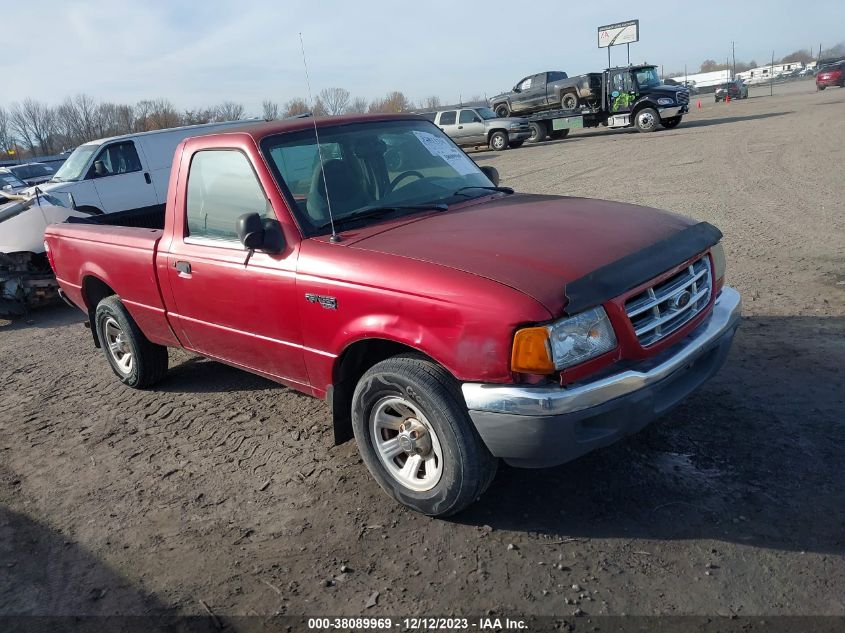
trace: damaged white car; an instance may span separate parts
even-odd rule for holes
[[[36,188],[31,194],[6,194],[0,200],[0,315],[19,315],[27,313],[30,308],[53,301],[58,297],[57,284],[45,253],[44,242],[44,232],[48,224],[64,222],[70,217],[90,217],[88,213],[75,210],[72,196],[59,194],[55,195],[45,194]]]

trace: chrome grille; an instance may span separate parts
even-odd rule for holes
[[[640,343],[644,347],[655,343],[678,329],[698,314],[708,305],[712,290],[712,277],[709,257],[704,256],[668,279],[647,289],[626,301],[625,308]]]
[[[682,105],[688,104],[689,102],[690,94],[688,90],[682,90],[677,92],[676,98],[678,103]]]

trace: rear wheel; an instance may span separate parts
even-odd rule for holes
[[[529,125],[531,129],[531,135],[528,140],[528,141],[533,143],[545,140],[548,134],[547,125],[542,121],[530,121]]]
[[[635,116],[635,125],[638,131],[643,132],[653,132],[657,127],[659,120],[659,116],[656,110],[650,107],[646,107],[638,111]]]
[[[353,430],[362,458],[379,485],[395,500],[419,512],[432,516],[449,516],[468,506],[482,494],[494,477],[497,463],[475,431],[454,378],[441,367],[424,358],[410,355],[390,358],[375,365],[362,376],[353,394],[352,411]]]
[[[140,389],[148,387],[161,380],[167,372],[168,360],[167,348],[150,342],[140,330],[132,317],[117,296],[108,296],[97,305],[95,316],[95,326],[99,342],[113,371],[123,383],[131,387]]]
[[[674,117],[669,117],[661,119],[661,124],[664,128],[671,129],[676,127],[681,122],[682,116],[676,116]]]
[[[578,99],[576,93],[568,92],[563,95],[561,99],[561,105],[562,109],[567,110],[572,110],[578,107]]]
[[[569,135],[570,130],[568,128],[566,129],[558,130],[554,130],[550,131],[549,135],[551,139],[562,139]]]
[[[509,117],[511,114],[509,106],[505,102],[496,106],[495,112],[498,116],[502,118]]]
[[[501,131],[497,131],[490,135],[489,141],[489,145],[490,149],[497,151],[501,151],[507,149],[509,144],[508,136],[505,132]]]

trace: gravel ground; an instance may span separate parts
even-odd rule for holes
[[[398,507],[385,496],[364,469],[353,442],[333,448],[326,404],[220,364],[172,351],[170,376],[154,391],[136,392],[118,385],[76,312],[61,306],[36,312],[31,321],[0,322],[0,614],[162,614],[242,615],[305,614],[560,614],[845,615],[845,493],[841,484],[845,453],[845,282],[845,209],[842,174],[845,143],[845,89],[816,93],[811,81],[776,87],[776,95],[717,105],[708,96],[676,130],[646,134],[583,130],[567,139],[500,153],[475,152],[477,162],[498,167],[504,183],[524,191],[600,197],[666,208],[717,224],[725,233],[729,281],[744,294],[746,317],[724,370],[669,416],[628,440],[553,470],[524,471],[503,467],[485,498],[450,521],[429,519]]]

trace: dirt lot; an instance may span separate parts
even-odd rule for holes
[[[308,614],[548,614],[704,614],[708,615],[845,614],[845,488],[845,187],[845,89],[815,92],[811,81],[776,87],[778,94],[724,105],[707,98],[676,130],[651,133],[584,131],[562,140],[501,153],[477,152],[476,161],[498,167],[504,183],[524,191],[600,197],[666,208],[715,223],[725,232],[729,281],[743,293],[745,318],[725,370],[672,414],[629,440],[553,470],[523,471],[503,467],[485,498],[452,520],[432,520],[395,506],[367,474],[352,443],[333,448],[326,404],[225,366],[173,352],[169,379],[153,391],[137,392],[119,386],[81,323],[81,315],[63,307],[38,311],[32,321],[0,322],[0,614],[66,614],[161,613],[237,615]]]

